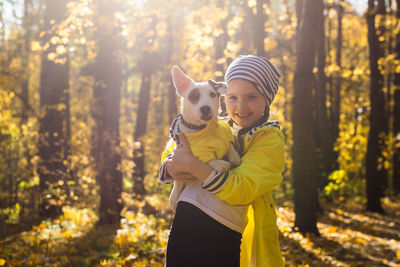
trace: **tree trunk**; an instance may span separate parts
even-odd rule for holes
[[[171,68],[168,69],[167,78],[168,84],[167,88],[168,108],[168,113],[169,123],[171,124],[174,118],[178,113],[177,105],[177,101],[175,88],[172,81],[171,72]],[[167,45],[167,62],[171,62],[174,49],[175,36],[175,34],[172,17],[171,19],[170,17],[167,23],[168,30]],[[169,65],[167,66],[171,67],[173,66]]]
[[[70,204],[74,201],[73,196],[75,196],[74,187],[78,184],[78,180],[74,173],[72,169],[71,158],[72,154],[71,149],[71,117],[70,94],[71,88],[69,88],[63,91],[63,99],[65,110],[64,108],[62,112],[64,124],[65,134],[63,146],[64,150],[63,160],[65,165],[65,173],[66,177],[65,178],[66,182],[64,183],[64,187],[68,202]]]
[[[216,37],[214,42],[215,46],[215,72],[216,80],[218,81],[222,81],[224,76],[225,66],[226,61],[222,61],[225,57],[224,51],[226,47],[229,37],[227,33],[227,24],[229,21],[231,17],[231,13],[230,11],[226,18],[220,21],[220,26],[222,30],[222,34]],[[217,5],[217,6],[222,12],[225,8],[226,10],[224,3],[226,2],[222,0],[218,0]]]
[[[120,213],[122,209],[123,205],[121,197],[122,189],[122,174],[119,168],[121,163],[119,127],[120,109],[120,99],[122,79],[123,65],[122,61],[123,53],[124,40],[121,34],[121,27],[116,20],[116,13],[122,11],[122,6],[121,1],[101,0],[97,0],[96,3],[98,10],[97,30],[95,34],[98,47],[98,52],[94,67],[94,104],[92,109],[92,113],[95,123],[94,130],[92,155],[95,161],[96,179],[100,187],[99,224],[119,224],[121,216]]]
[[[22,91],[21,95],[24,103],[29,103],[29,79],[30,75],[29,66],[29,54],[31,42],[31,19],[30,9],[32,5],[30,0],[24,0],[24,17],[23,21],[24,35],[24,43],[22,46],[22,68],[25,73],[22,80]],[[21,120],[22,118],[22,124],[26,122],[28,118],[28,108],[24,104],[22,114]]]
[[[251,42],[248,40],[252,40],[251,31],[252,33],[252,15],[253,17],[252,9],[249,8],[247,1],[241,1],[240,4],[240,8],[243,8],[244,12],[243,17],[243,21],[239,30],[237,34],[237,42],[241,42],[242,44],[239,51],[239,54],[244,55],[251,53],[252,49]],[[230,61],[226,63],[230,64]]]
[[[46,33],[43,38],[44,44],[49,43],[48,49],[42,53],[42,61],[40,83],[40,105],[42,113],[39,122],[39,144],[38,153],[40,160],[38,171],[40,179],[40,190],[42,198],[40,208],[40,216],[43,218],[54,217],[61,214],[61,205],[59,202],[60,192],[57,192],[58,184],[63,184],[65,177],[65,167],[63,163],[64,151],[63,147],[65,136],[63,129],[63,116],[62,112],[63,106],[63,92],[69,88],[68,79],[69,71],[68,67],[67,54],[58,55],[54,58],[52,58],[56,50],[57,44],[50,43],[50,39],[56,36],[57,25],[64,19],[66,10],[66,0],[47,0],[45,14],[45,29]]]
[[[395,194],[400,194],[400,73],[396,72],[394,75],[394,97],[393,120],[393,135],[395,139],[394,147],[393,162],[393,190]],[[396,58],[400,62],[400,33],[397,33],[395,38],[396,38],[395,48]],[[400,20],[400,0],[396,0],[397,8],[396,17],[399,22]]]
[[[400,76],[397,72],[396,76],[395,81],[396,88],[394,94],[394,100],[395,104],[393,110],[393,134],[395,138],[394,148],[393,161],[393,190],[395,194],[400,194]]]
[[[377,31],[375,27],[375,17],[377,12],[374,0],[369,0],[367,16],[369,52],[370,60],[370,96],[371,108],[369,117],[370,125],[366,157],[366,184],[367,206],[367,210],[377,212],[383,212],[380,199],[383,195],[384,186],[384,182],[387,178],[387,173],[383,165],[378,163],[384,158],[382,153],[385,149],[385,142],[388,131],[388,121],[385,110],[385,97],[383,91],[384,78],[378,67],[378,60],[384,56],[384,52],[383,47],[378,38]],[[381,6],[384,0],[379,0]],[[383,13],[382,7],[378,12]]]
[[[332,74],[327,77],[327,82],[326,87],[327,91],[328,101],[329,102],[331,103],[328,114],[330,114],[329,118],[330,120],[329,124],[330,124],[332,140],[333,142],[337,141],[333,139],[334,134],[333,130],[334,120],[333,116],[334,112],[334,104],[332,104],[334,101],[334,91],[333,80],[333,76]],[[330,52],[332,49],[332,38],[333,40],[332,33],[333,26],[332,23],[332,19],[327,16],[327,33],[326,46],[326,50],[328,53],[326,54],[326,58],[328,65],[333,63],[333,59]]]
[[[292,146],[294,187],[295,192],[294,196],[295,224],[301,233],[311,232],[318,233],[316,225],[316,210],[317,206],[316,179],[314,169],[314,152],[315,148],[313,136],[313,126],[314,122],[313,113],[313,94],[312,90],[313,70],[316,51],[317,33],[314,26],[321,23],[320,17],[323,11],[323,5],[322,0],[304,0],[304,11],[301,20],[297,42],[297,58],[293,84],[294,89],[293,100],[292,118],[293,128],[293,148]]]
[[[299,32],[300,26],[302,22],[304,7],[304,3],[303,5],[304,0],[296,0],[296,15],[297,21],[296,36],[296,40],[297,40]]]
[[[317,64],[318,70],[316,80],[316,120],[317,132],[315,140],[316,140],[318,155],[317,154],[318,170],[317,174],[318,186],[321,190],[327,185],[329,174],[334,170],[335,154],[333,150],[334,142],[333,140],[331,127],[329,120],[327,107],[326,90],[327,78],[325,72],[326,59],[325,42],[325,25],[324,27],[325,16],[321,13],[321,22],[318,26],[318,37],[317,60]]]
[[[214,41],[215,51],[215,79],[218,81],[223,81],[224,79],[225,68],[226,64],[225,55],[224,51],[229,40],[228,30],[227,29],[227,25],[231,18],[232,14],[230,7],[225,7],[225,0],[217,0],[217,7],[223,12],[224,8],[225,10],[229,9],[227,17],[220,21],[220,26],[222,30],[221,35],[217,36]],[[224,99],[224,96],[220,96],[220,111],[219,116],[227,116],[226,107]]]
[[[142,82],[139,94],[139,102],[137,114],[136,125],[134,135],[135,147],[134,145],[133,160],[135,165],[133,174],[134,188],[134,192],[139,198],[144,196],[145,192],[146,193],[144,185],[145,171],[145,156],[144,152],[145,140],[145,135],[147,131],[148,113],[150,101],[150,96],[151,84],[153,65],[153,55],[149,52],[144,52],[142,61],[140,65],[142,69]]]
[[[264,40],[266,36],[265,27],[265,23],[267,20],[267,16],[263,6],[264,2],[267,4],[268,8],[270,8],[270,2],[269,0],[263,1],[265,0],[257,0],[256,3],[256,13],[253,20],[254,21],[253,30],[254,28],[253,35],[253,40],[254,46],[256,50],[256,54],[259,56],[266,56],[266,53],[264,45]]]
[[[342,27],[343,11],[344,13],[343,7],[344,3],[343,0],[340,0],[337,9],[337,20],[338,26],[337,31],[336,54],[336,64],[339,70],[335,75],[334,82],[333,97],[332,106],[333,104],[332,111],[333,111],[332,116],[332,121],[333,139],[334,141],[338,138],[339,134],[340,113],[341,97],[341,82],[342,54],[343,34]]]
[[[22,68],[24,72],[22,79],[21,89],[22,89],[21,95],[23,103],[22,113],[21,120],[21,126],[27,123],[29,116],[30,111],[27,104],[29,103],[29,85],[30,73],[29,62],[30,50],[32,34],[32,17],[31,13],[32,5],[31,0],[24,0],[24,16],[23,20],[24,38],[24,43],[22,46],[21,60],[22,62]],[[24,145],[25,149],[24,153],[27,161],[27,171],[28,177],[33,177],[32,155],[27,142]]]

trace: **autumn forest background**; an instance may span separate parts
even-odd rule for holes
[[[283,183],[274,193],[278,208],[281,250],[288,266],[400,266],[400,0],[351,1],[347,0],[169,0],[0,0],[0,266],[163,266],[168,233],[173,214],[168,205],[168,195],[172,185],[159,185],[157,178],[160,156],[168,137],[169,123],[180,110],[169,70],[176,63],[196,80],[223,80],[224,71],[232,60],[242,54],[254,54],[268,57],[283,73],[279,90],[272,107],[272,119],[279,120],[286,139],[286,164]]]

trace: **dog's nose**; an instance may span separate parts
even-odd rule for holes
[[[200,111],[203,115],[207,115],[211,113],[211,107],[209,106],[202,106],[201,108],[200,106]]]

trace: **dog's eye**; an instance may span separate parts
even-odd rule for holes
[[[200,97],[200,93],[198,88],[196,88],[192,90],[189,95],[188,98],[191,103],[195,104],[199,101]]]
[[[215,97],[218,95],[214,92],[210,92],[210,96],[214,98]]]

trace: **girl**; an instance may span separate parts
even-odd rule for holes
[[[236,138],[236,145],[242,161],[241,165],[225,173],[219,173],[192,155],[184,135],[179,135],[182,146],[174,151],[167,148],[163,155],[163,160],[159,175],[160,182],[170,182],[174,179],[197,179],[198,186],[187,192],[183,191],[179,199],[167,246],[166,267],[217,266],[243,266],[271,266],[275,267],[283,265],[279,247],[275,208],[271,191],[281,183],[284,164],[284,137],[276,122],[268,122],[270,105],[278,91],[279,70],[266,58],[249,55],[240,56],[231,63],[226,72],[225,79],[228,85],[226,96],[226,107],[230,120],[221,124],[231,128]]]

